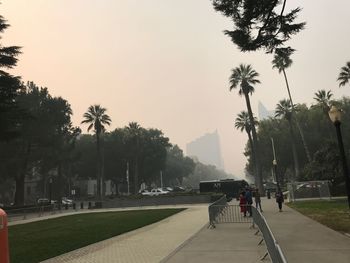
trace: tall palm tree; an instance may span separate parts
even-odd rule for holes
[[[312,161],[311,158],[310,152],[305,139],[304,134],[298,121],[295,115],[295,105],[293,102],[289,86],[289,84],[285,69],[289,68],[292,64],[293,62],[291,58],[290,57],[294,52],[295,50],[290,47],[286,47],[288,48],[279,48],[275,50],[275,53],[274,58],[272,62],[274,68],[278,69],[279,73],[283,73],[287,89],[290,102],[291,102],[292,118],[295,117],[295,122],[296,124],[301,137],[307,158],[309,163]]]
[[[294,105],[292,108],[291,101],[289,100],[284,99],[279,102],[276,107],[275,113],[275,117],[281,117],[287,120],[289,124],[291,137],[292,145],[292,149],[294,164],[295,175],[294,179],[297,179],[299,175],[299,163],[296,148],[296,142],[295,137],[292,120],[292,116]]]
[[[318,90],[315,94],[314,100],[317,102],[317,106],[318,106],[322,108],[322,110],[329,120],[329,115],[328,113],[330,109],[331,105],[331,99],[333,95],[331,91],[322,90]]]
[[[341,72],[339,74],[337,81],[339,81],[339,87],[344,86],[349,82],[350,78],[350,61],[348,61],[345,66],[341,68]]]
[[[314,99],[317,103],[317,104],[312,106],[321,108],[323,112],[325,117],[328,121],[328,125],[326,126],[328,131],[329,137],[332,138],[333,138],[332,133],[333,135],[332,131],[331,126],[333,126],[331,121],[329,117],[329,112],[331,105],[332,102],[331,99],[333,95],[331,91],[319,90],[315,93],[315,95]]]
[[[128,126],[126,128],[128,132],[128,136],[135,148],[134,149],[133,155],[134,161],[134,195],[138,193],[139,184],[138,186],[139,172],[138,165],[139,165],[140,145],[140,141],[142,133],[142,127],[136,122],[130,122]]]
[[[96,136],[97,156],[98,154],[97,163],[97,195],[102,198],[103,190],[101,191],[103,184],[103,157],[101,153],[101,136],[105,130],[105,125],[111,125],[111,118],[105,113],[107,108],[104,108],[99,105],[91,105],[88,109],[86,113],[83,114],[84,120],[80,123],[85,124],[89,124],[87,131],[89,132],[93,127]]]
[[[248,112],[245,111],[241,111],[237,116],[235,120],[235,128],[241,131],[241,132],[245,131],[247,133],[250,147],[252,152],[252,157],[253,165],[255,168],[255,154],[253,145],[253,141],[251,133],[252,127],[249,116]],[[257,119],[254,116],[254,125],[255,127],[258,123]]]
[[[251,108],[249,94],[251,94],[255,91],[253,85],[260,83],[260,81],[256,78],[260,75],[251,67],[253,66],[241,64],[237,67],[232,69],[232,73],[229,80],[230,82],[230,92],[232,89],[239,88],[239,95],[244,95],[246,102],[247,109],[249,117],[251,123],[254,123],[253,113]],[[255,159],[255,183],[258,187],[260,192],[264,193],[262,178],[262,173],[259,155],[260,153],[255,126],[253,124],[251,128],[252,132],[253,147],[254,149],[253,154],[255,154],[254,161]]]

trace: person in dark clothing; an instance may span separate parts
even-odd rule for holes
[[[256,189],[254,197],[255,197],[255,202],[257,210],[259,208],[260,208],[260,212],[263,212],[261,206],[261,197],[258,189]]]
[[[251,191],[250,189],[246,189],[245,197],[247,204],[247,210],[249,214],[250,218],[252,216],[252,212],[251,205],[253,204],[253,200]]]
[[[278,204],[279,212],[282,212],[282,205],[284,201],[284,199],[283,194],[281,190],[279,190],[278,192],[277,190],[275,197],[276,197],[276,201]]]

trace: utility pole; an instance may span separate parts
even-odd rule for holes
[[[163,174],[161,169],[160,174],[161,188],[163,188]]]

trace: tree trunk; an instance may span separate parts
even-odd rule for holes
[[[299,163],[297,154],[296,145],[295,137],[293,128],[291,120],[288,120],[290,127],[290,131],[292,142],[292,151],[294,162],[294,171],[295,169],[294,177],[293,181],[297,180],[299,177]]]
[[[253,142],[253,146],[255,149],[254,154],[255,152],[256,173],[255,175],[257,183],[256,187],[257,186],[259,190],[259,192],[263,195],[264,195],[264,191],[262,177],[262,173],[260,161],[260,151],[258,142],[257,137],[256,130],[255,128],[253,115],[250,103],[249,94],[248,92],[244,92],[248,112],[251,124],[252,124],[252,132]]]
[[[97,131],[96,136],[97,154],[97,179],[97,196],[100,198],[102,198],[101,191],[101,160],[100,143],[100,135]]]
[[[105,181],[105,164],[104,147],[104,143],[103,136],[100,140],[101,150],[101,182],[101,194],[104,198],[106,190]]]
[[[287,76],[284,69],[282,69],[284,76],[288,93],[292,108],[292,118],[295,117],[295,119],[296,125],[300,134],[304,148],[307,158],[309,163],[311,163],[312,159],[305,139],[304,134],[299,124],[299,122],[296,117],[293,100],[292,99],[289,87],[289,85],[288,81]]]
[[[27,170],[29,155],[31,151],[31,143],[28,143],[27,146],[24,159],[22,165],[19,169],[18,173],[15,179],[16,185],[15,198],[14,203],[16,206],[23,205],[24,205],[24,201],[25,183],[25,177]]]
[[[252,154],[252,160],[253,166],[255,169],[256,171],[256,160],[255,162],[256,155],[253,143],[252,137],[249,130],[246,130],[246,131],[248,135],[249,142]],[[258,185],[257,176],[254,176],[255,181],[255,185]]]

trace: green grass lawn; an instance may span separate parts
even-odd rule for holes
[[[99,241],[113,237],[121,234],[156,222],[181,211],[185,209],[156,209],[152,210],[125,211],[81,214],[68,216],[19,225],[9,226],[9,234],[10,256],[11,263],[35,263]]]
[[[324,200],[310,201],[300,201],[288,204],[290,207],[295,209],[301,213],[337,231],[348,233],[350,233],[350,214],[347,199],[340,199],[338,200],[334,200],[328,201]]]

